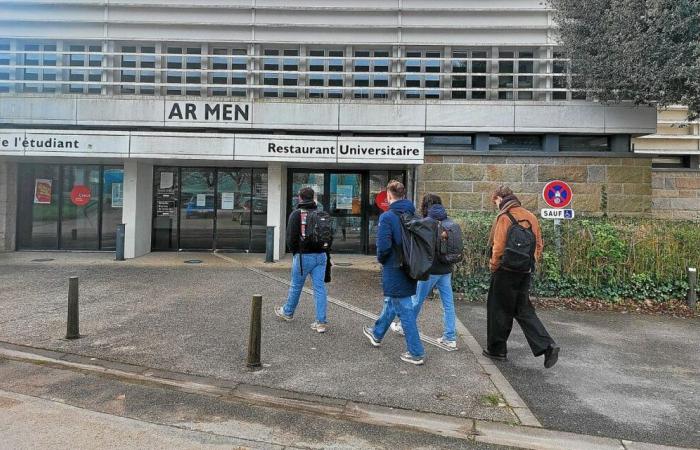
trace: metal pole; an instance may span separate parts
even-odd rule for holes
[[[66,339],[76,339],[80,338],[79,329],[79,281],[78,277],[74,276],[69,278],[68,304],[67,323],[67,328]]]
[[[124,261],[125,259],[124,255],[125,235],[125,224],[118,224],[116,230],[116,253],[115,257],[116,261]]]
[[[555,243],[559,265],[559,269],[561,272],[563,261],[561,235],[561,219],[554,219],[555,239]]]
[[[266,231],[266,252],[265,263],[272,263],[274,260],[274,236],[275,226],[267,226]]]
[[[688,268],[687,271],[688,275],[689,289],[687,297],[687,304],[692,310],[696,310],[697,300],[697,283],[698,279],[697,274],[697,268]]]
[[[248,352],[247,363],[247,367],[252,368],[257,368],[261,367],[261,319],[262,299],[262,295],[254,295],[252,299],[251,310],[250,328]]]

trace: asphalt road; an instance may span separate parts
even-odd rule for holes
[[[537,312],[551,335],[562,347],[558,364],[548,371],[543,368],[543,358],[534,358],[518,325],[514,325],[509,344],[509,361],[496,364],[545,427],[593,435],[606,436],[669,445],[700,447],[700,320],[600,312],[589,313],[560,310],[547,310]],[[457,307],[458,316],[481,344],[485,346],[486,326],[486,309],[484,303],[460,303]]]

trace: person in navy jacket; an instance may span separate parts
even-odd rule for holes
[[[380,316],[373,327],[364,327],[363,332],[374,347],[379,347],[383,338],[394,318],[398,315],[403,329],[408,351],[400,356],[403,361],[421,366],[424,362],[425,351],[420,339],[411,297],[416,294],[416,280],[410,278],[400,266],[400,253],[402,246],[402,228],[399,215],[405,213],[415,214],[415,208],[412,202],[406,199],[406,190],[404,185],[397,181],[391,181],[387,187],[387,195],[390,205],[389,210],[379,217],[376,245],[377,249],[377,259],[382,265],[382,286],[385,299],[384,306]]]

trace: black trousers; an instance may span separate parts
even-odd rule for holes
[[[536,314],[529,297],[531,274],[499,270],[492,274],[490,287],[487,302],[487,343],[488,351],[495,354],[507,354],[507,341],[512,330],[513,318],[517,321],[524,333],[532,352],[536,357],[544,354],[548,346],[555,343]]]

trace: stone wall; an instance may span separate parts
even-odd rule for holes
[[[483,156],[473,155],[459,156],[427,155],[425,164],[418,169],[417,188],[420,197],[426,192],[438,193],[451,211],[485,211],[493,209],[489,196],[498,185],[507,184],[517,193],[525,207],[534,211],[547,207],[542,198],[541,191],[548,180],[561,179],[569,183],[574,193],[574,199],[571,206],[577,213],[585,215],[601,215],[605,209],[610,216],[651,216],[652,194],[651,180],[652,174],[650,157],[604,156],[597,157],[554,154],[538,156]]]
[[[16,174],[16,163],[4,162],[0,160],[0,252],[5,251],[12,251],[15,247],[16,219],[16,201],[17,197],[16,188],[17,183]]]
[[[700,170],[681,170],[661,169],[652,171],[652,185],[653,217],[663,219],[684,219],[700,221]]]

